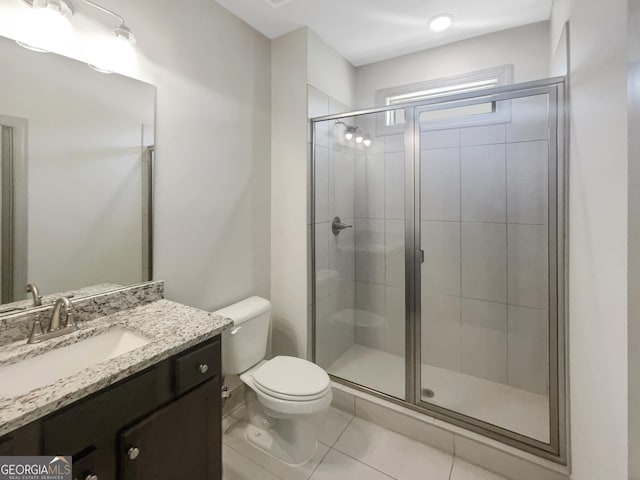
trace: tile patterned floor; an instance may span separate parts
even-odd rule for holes
[[[223,480],[436,480],[507,480],[441,451],[398,434],[333,407],[315,418],[319,445],[315,455],[308,463],[300,467],[290,467],[270,457],[247,443],[243,436],[246,423],[246,409],[241,408],[225,419],[225,433],[223,439],[223,459],[224,469]]]

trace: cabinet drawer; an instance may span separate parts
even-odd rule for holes
[[[169,382],[169,364],[165,362],[118,384],[87,399],[74,404],[66,409],[44,420],[43,425],[44,454],[52,454],[62,451],[75,454],[107,438],[113,437],[117,431],[137,419],[151,412],[163,403],[169,401],[171,397]]]
[[[93,449],[79,458],[77,456],[73,457],[72,474],[73,480],[85,480],[93,475],[98,475],[98,480],[101,477],[97,474],[96,463],[97,451]]]
[[[177,357],[175,361],[175,376],[176,394],[181,394],[204,382],[217,376],[220,372],[220,339],[218,337],[210,343],[204,346],[200,346]]]
[[[113,442],[109,444],[104,444],[97,447],[93,447],[79,455],[73,456],[72,475],[73,480],[85,480],[95,478],[101,480],[116,479],[116,470],[114,461],[116,452]]]
[[[34,422],[5,436],[0,439],[0,456],[10,456],[19,455],[23,456],[40,455],[40,442],[41,430],[39,422]]]

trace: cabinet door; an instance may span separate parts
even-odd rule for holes
[[[158,411],[122,433],[120,437],[121,480],[220,480],[222,475],[221,470],[221,415],[220,382],[217,377]]]

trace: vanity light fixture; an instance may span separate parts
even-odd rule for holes
[[[74,10],[73,6],[69,0],[23,0],[24,3],[35,9],[46,9],[51,12],[61,15],[62,17],[69,18],[74,14]]]
[[[20,46],[29,50],[40,53],[50,53],[50,51],[46,49],[34,46],[20,40],[16,40],[16,43]]]
[[[345,133],[344,135],[346,140],[350,140],[353,138],[354,134],[357,129],[357,127],[353,126],[346,126]]]
[[[351,140],[355,138],[356,144],[363,144],[368,147],[372,142],[369,134],[363,134],[359,127],[356,125],[348,125],[342,121],[338,120],[334,123],[337,125],[343,125],[345,128],[344,136],[346,140]]]
[[[105,8],[90,0],[82,0],[87,4],[107,14],[112,16],[117,19],[119,23],[112,31],[118,39],[123,40],[131,44],[131,45],[135,45],[137,41],[135,36],[132,32],[130,28],[126,24],[124,18],[112,11]]]
[[[434,32],[442,32],[448,29],[452,24],[453,20],[453,16],[450,14],[441,14],[434,17],[432,17],[429,23],[430,29]]]
[[[54,41],[66,36],[69,32],[69,24],[68,19],[74,14],[74,10],[73,6],[69,0],[23,0],[23,3],[34,9],[25,39],[16,40],[17,44],[30,50],[43,53],[47,53],[50,51],[47,47]]]
[[[136,44],[136,38],[131,29],[127,26],[123,17],[108,9],[90,0],[83,0],[83,2],[100,11],[114,17],[117,21],[117,26],[110,31],[116,36],[97,43],[93,53],[94,61],[87,63],[89,67],[97,72],[109,74],[130,62],[135,55],[133,48]]]
[[[26,4],[32,8],[37,12],[39,24],[35,29],[40,30],[44,29],[51,30],[58,29],[61,23],[65,23],[75,12],[73,5],[70,0],[21,0]],[[136,44],[136,37],[120,15],[113,12],[90,0],[81,0],[85,3],[117,19],[119,23],[112,30],[116,38],[132,46]],[[48,52],[49,50],[40,45],[37,45],[33,42],[20,40],[16,42],[21,46],[39,52]],[[38,43],[42,43],[39,39]],[[43,32],[36,32],[40,34]]]
[[[354,135],[358,129],[358,127],[356,126],[348,125],[343,122],[338,120],[334,123],[337,125],[342,125],[345,127],[345,131],[344,136],[346,140],[350,140],[353,139]]]
[[[87,63],[88,67],[97,72],[107,74],[113,74],[114,72],[110,70],[98,67],[97,65],[91,63]]]

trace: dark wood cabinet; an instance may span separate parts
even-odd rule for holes
[[[0,438],[0,455],[73,455],[73,480],[218,480],[222,479],[221,438],[221,373],[220,336],[191,348],[52,414]]]
[[[212,380],[165,407],[123,432],[120,436],[121,480],[205,480],[221,478],[219,451],[221,426],[219,421],[214,421],[210,412],[220,410],[220,381]]]
[[[116,478],[115,451],[111,445],[102,445],[98,447],[92,447],[88,449],[80,455],[73,456],[72,473],[73,480],[93,480],[112,479]]]

